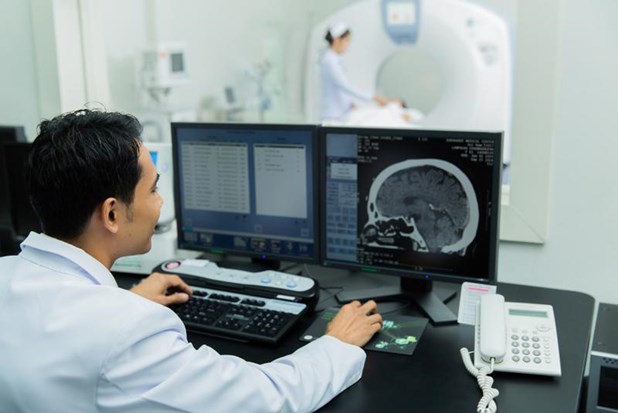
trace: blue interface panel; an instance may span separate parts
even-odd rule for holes
[[[302,260],[317,260],[316,234],[317,212],[314,176],[315,127],[310,125],[186,124],[173,124],[176,177],[177,216],[179,229],[179,247],[188,249],[221,252],[265,258],[286,258]]]

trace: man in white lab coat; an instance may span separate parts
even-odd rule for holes
[[[222,356],[206,345],[196,349],[188,342],[184,326],[176,314],[164,305],[187,301],[192,289],[177,276],[153,274],[130,291],[119,288],[109,270],[118,257],[148,252],[163,200],[156,191],[158,176],[149,154],[139,139],[142,127],[134,117],[124,114],[82,110],[42,122],[26,168],[26,177],[34,207],[41,220],[44,234],[31,233],[22,244],[22,252],[17,256],[0,258],[0,411],[67,412],[282,412],[286,411],[307,412],[317,409],[360,378],[366,356],[361,347],[381,328],[381,318],[374,302],[354,303],[345,306],[331,323],[325,335],[288,356],[260,365],[231,356]],[[166,296],[170,288],[177,292]]]

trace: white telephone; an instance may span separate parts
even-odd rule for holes
[[[544,375],[551,376],[561,376],[561,370],[559,349],[553,309],[551,305],[505,302],[503,296],[496,294],[481,295],[475,330],[475,341],[474,364],[477,368],[490,365],[493,358],[493,370],[498,371]]]

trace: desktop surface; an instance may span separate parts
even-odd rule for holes
[[[322,408],[319,412],[451,412],[474,411],[481,394],[474,378],[464,368],[459,352],[460,347],[473,348],[474,330],[472,326],[451,325],[438,327],[428,324],[412,356],[368,351],[363,378]],[[500,393],[496,400],[500,412],[578,412],[584,371],[588,350],[594,306],[593,298],[583,293],[536,287],[499,283],[498,290],[509,301],[532,302],[554,305],[561,357],[562,376],[556,378],[496,372],[492,376]],[[234,355],[256,363],[268,362],[292,352],[305,344],[298,339],[318,315],[313,314],[300,321],[277,346],[245,343],[189,332],[189,340],[197,347],[205,343],[222,354]],[[324,288],[317,307],[318,311],[335,304],[334,294],[339,287],[370,288],[387,283],[397,283],[394,277],[367,276],[351,278],[347,271],[310,266],[310,275],[317,279]],[[399,303],[378,303],[382,312],[395,310],[403,314],[417,316],[422,315],[413,307],[401,308]],[[120,286],[130,287],[132,280],[120,274],[117,278]],[[456,313],[459,296],[447,304]],[[459,286],[436,282],[438,287],[455,288]]]

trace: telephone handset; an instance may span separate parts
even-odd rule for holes
[[[477,368],[491,365],[493,360],[493,371],[499,371],[556,376],[561,376],[561,370],[559,349],[553,309],[551,305],[505,302],[503,296],[496,294],[486,294],[481,297],[477,314],[477,321],[475,331],[475,341],[474,364]]]

